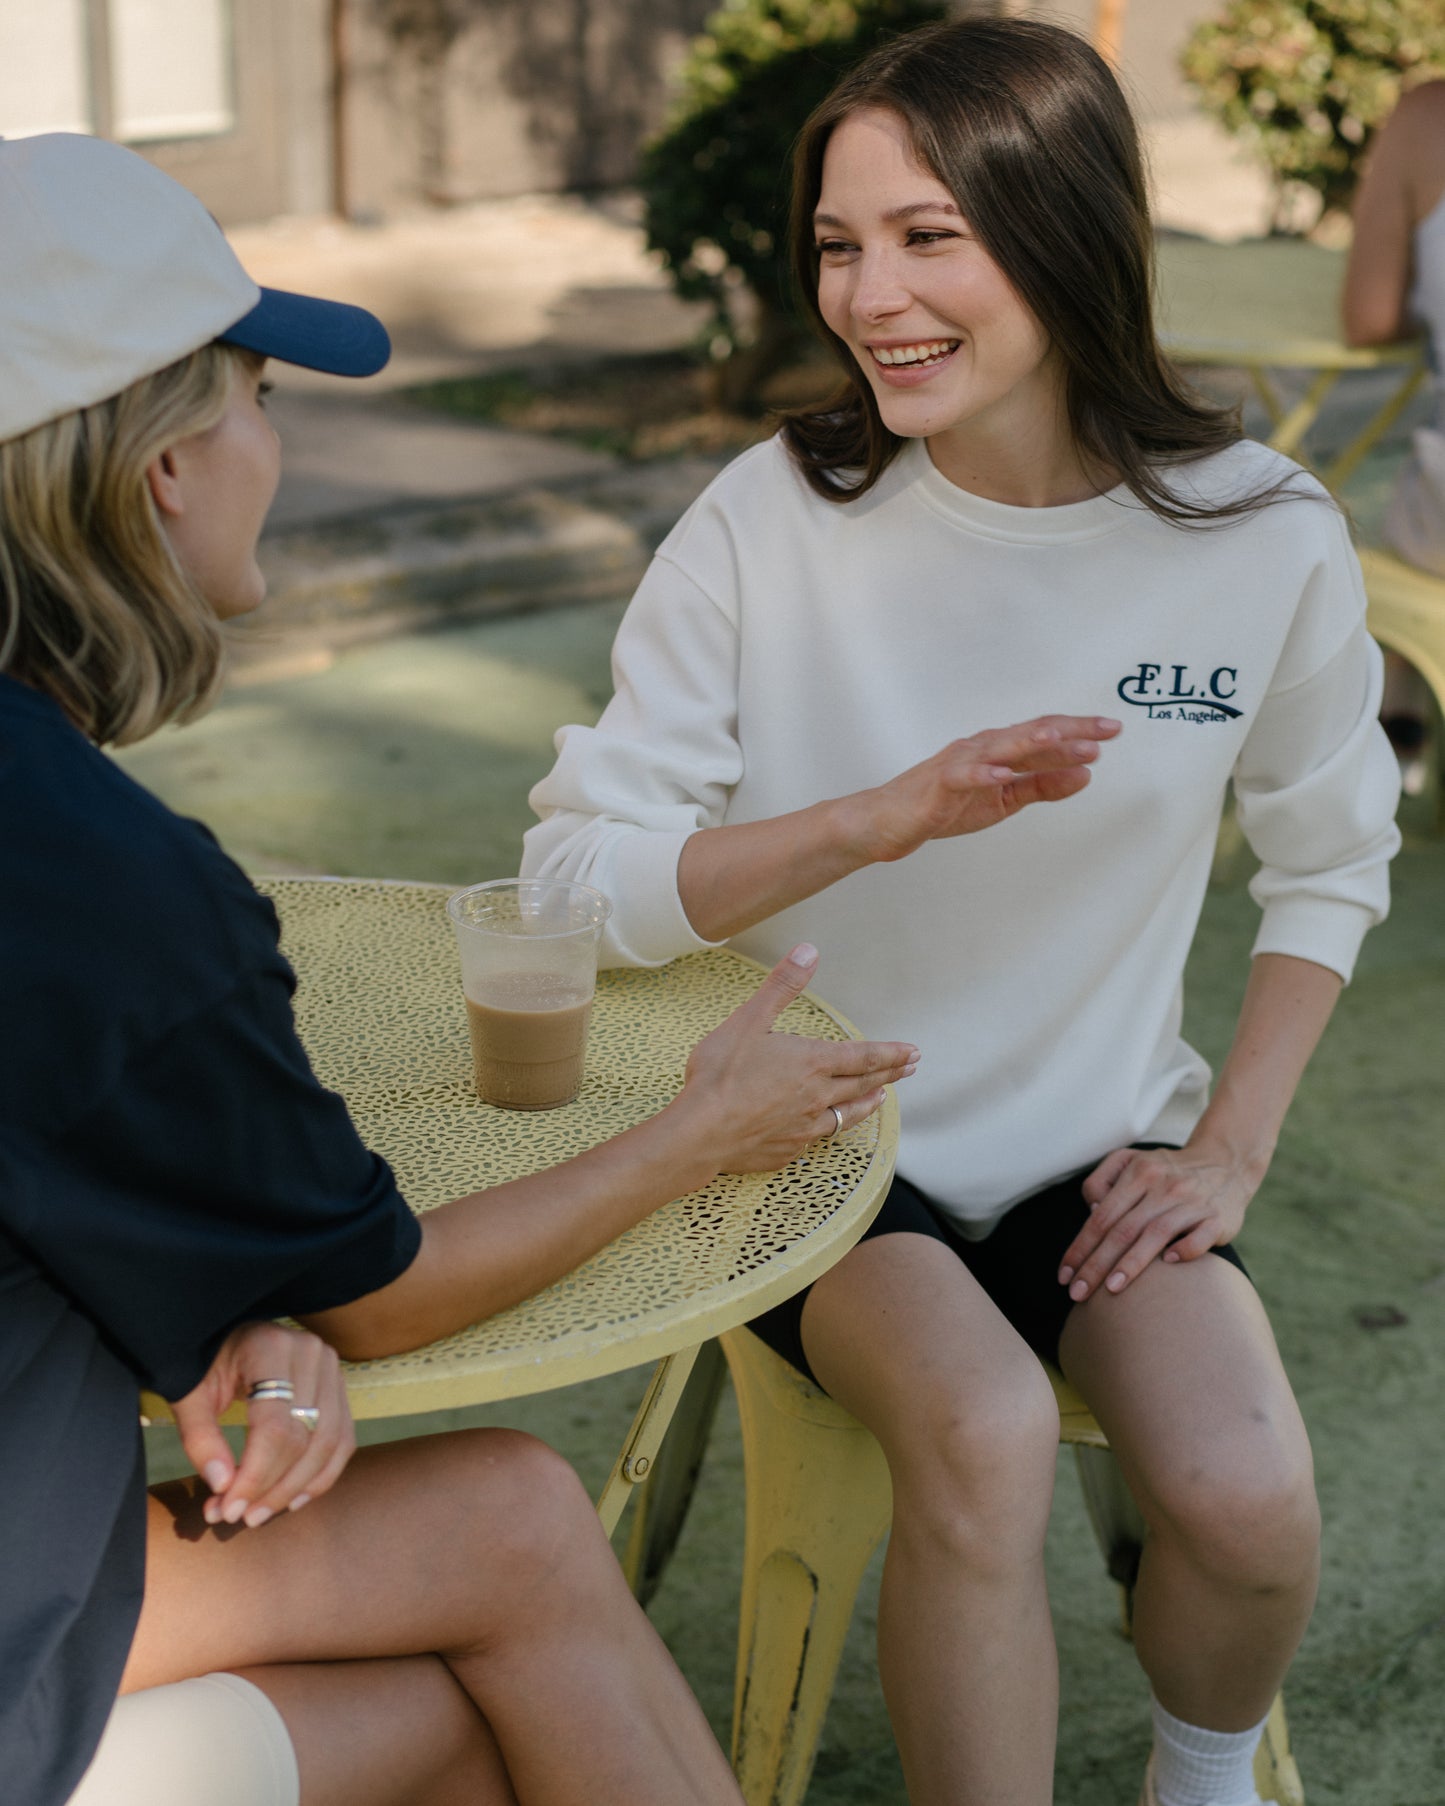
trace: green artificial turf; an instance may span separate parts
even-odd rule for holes
[[[1310,1806],[1440,1806],[1445,1800],[1445,1513],[1441,1512],[1445,1343],[1445,1143],[1440,1096],[1445,1053],[1445,855],[1424,805],[1409,806],[1392,919],[1368,939],[1359,972],[1304,1083],[1243,1241],[1313,1433],[1328,1538],[1319,1611],[1286,1693]],[[514,871],[528,785],[548,768],[557,724],[594,718],[608,691],[607,651],[620,607],[594,606],[475,624],[355,650],[322,673],[235,691],[204,721],[126,751],[121,763],[180,810],[205,818],[255,871],[290,869],[466,882]],[[1070,1806],[1133,1806],[1148,1742],[1146,1698],[1065,1457],[1048,1548],[1064,1692],[1056,1799]],[[720,1417],[695,1509],[652,1613],[724,1737],[730,1706],[741,1531],[740,1443],[729,1400]],[[809,1798],[810,1806],[900,1806],[905,1797],[873,1666],[877,1564],[861,1596]],[[1227,847],[1190,963],[1187,1031],[1213,1060],[1222,1056],[1246,974],[1255,913],[1244,888],[1248,863]],[[636,1374],[462,1418],[526,1425],[563,1448],[594,1487],[601,1482],[642,1386]],[[440,1424],[386,1424],[386,1436]],[[174,1459],[158,1437],[158,1463]]]

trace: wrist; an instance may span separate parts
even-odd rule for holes
[[[902,856],[898,848],[887,843],[880,827],[880,813],[877,807],[879,792],[875,789],[856,792],[824,803],[819,807],[826,812],[825,831],[841,865],[839,876],[871,864],[890,861]]]
[[[1211,1162],[1231,1166],[1255,1187],[1262,1182],[1271,1163],[1277,1144],[1277,1136],[1257,1129],[1248,1131],[1212,1120],[1206,1111],[1186,1145],[1189,1151]]]
[[[658,1134],[660,1150],[666,1160],[674,1197],[700,1189],[724,1170],[732,1150],[722,1114],[693,1080],[653,1118],[649,1126]]]

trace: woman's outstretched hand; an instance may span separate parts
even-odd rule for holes
[[[985,730],[951,744],[881,786],[850,798],[866,859],[880,863],[901,859],[929,840],[955,837],[994,826],[1033,803],[1064,800],[1089,784],[1089,767],[1097,758],[1101,744],[1121,732],[1121,722],[1108,718],[1055,715],[1001,729]]]
[[[295,1510],[332,1487],[355,1450],[355,1435],[338,1357],[333,1349],[311,1332],[266,1321],[241,1325],[227,1337],[198,1387],[172,1406],[185,1453],[212,1490],[203,1512],[208,1524],[240,1523],[254,1529],[283,1509]],[[268,1379],[288,1382],[295,1397],[252,1401],[248,1407],[248,1433],[239,1467],[220,1427],[219,1417],[236,1398],[246,1397],[253,1385]],[[293,1406],[317,1411],[314,1430],[292,1414]]]
[[[1237,1237],[1262,1174],[1256,1165],[1223,1148],[1203,1145],[1174,1149],[1119,1149],[1108,1155],[1083,1182],[1083,1193],[1092,1210],[1089,1218],[1064,1255],[1057,1278],[1077,1303],[1101,1289],[1117,1295],[1157,1257],[1170,1264],[1194,1259]]]
[[[911,1044],[823,1040],[774,1032],[777,1017],[812,981],[818,962],[817,949],[803,943],[778,963],[753,995],[695,1047],[688,1063],[681,1102],[703,1113],[710,1146],[717,1150],[717,1170],[732,1172],[768,1171],[786,1165],[808,1144],[839,1129],[835,1107],[846,1130],[865,1118],[884,1102],[884,1086],[912,1075],[920,1054]]]

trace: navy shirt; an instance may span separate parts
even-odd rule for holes
[[[48,698],[0,674],[0,1767],[6,1797],[29,1806],[62,1806],[90,1761],[113,1702],[140,1606],[144,1545],[144,1477],[137,1414],[138,1382],[176,1399],[197,1385],[223,1337],[241,1321],[339,1306],[390,1282],[415,1258],[420,1233],[385,1164],[362,1145],[340,1099],[318,1085],[296,1035],[289,1003],[295,980],[278,950],[275,912],[202,828],[175,815],[87,742]]]

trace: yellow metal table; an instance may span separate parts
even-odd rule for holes
[[[1352,441],[1317,473],[1334,492],[1406,407],[1426,376],[1425,350],[1419,341],[1365,348],[1349,348],[1341,337],[1338,307],[1344,271],[1344,255],[1295,239],[1264,239],[1224,245],[1198,240],[1165,237],[1157,245],[1161,334],[1165,348],[1178,362],[1238,368],[1246,370],[1271,419],[1270,445],[1307,464],[1305,441],[1328,395],[1347,371],[1385,368],[1398,372],[1399,382]],[[1290,406],[1281,398],[1272,373],[1285,370],[1313,372],[1304,395]]]
[[[598,980],[583,1089],[572,1105],[537,1113],[507,1111],[481,1103],[474,1094],[456,951],[444,907],[448,887],[357,880],[279,879],[262,882],[280,915],[283,949],[298,972],[297,1025],[321,1082],[343,1095],[365,1141],[391,1163],[403,1194],[420,1213],[467,1193],[556,1164],[652,1115],[677,1094],[690,1048],[756,988],[762,968],[735,953],[709,951],[658,970],[606,972]],[[879,1206],[893,1169],[898,1109],[891,1097],[881,1111],[842,1135],[817,1143],[781,1173],[725,1177],[656,1211],[574,1272],[523,1303],[415,1353],[347,1367],[348,1395],[357,1418],[394,1416],[519,1397],[651,1362],[660,1363],[598,1505],[609,1532],[652,1462],[699,1345],[790,1296],[826,1269],[857,1239]],[[807,994],[779,1019],[782,1029],[835,1040],[852,1036],[850,1024]],[[165,1416],[164,1403],[147,1397],[142,1409]]]

